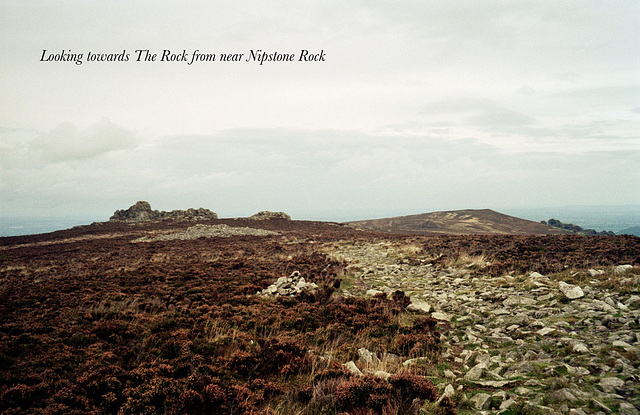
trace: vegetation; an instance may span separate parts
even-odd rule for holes
[[[547,224],[555,228],[566,230],[576,234],[588,236],[612,236],[616,234],[612,231],[603,231],[599,232],[593,229],[584,229],[580,226],[568,223],[564,223],[558,220],[551,218],[547,222],[541,221],[542,224]]]

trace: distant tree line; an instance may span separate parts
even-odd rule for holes
[[[564,223],[558,220],[552,218],[547,221],[541,221],[542,224],[547,224],[555,228],[567,230],[573,233],[582,235],[591,236],[613,236],[616,234],[612,231],[603,231],[599,232],[593,229],[584,229],[580,226],[569,223]]]

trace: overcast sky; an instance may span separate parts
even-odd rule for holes
[[[241,1],[0,1],[0,216],[88,216],[106,220],[114,211],[144,199],[160,210],[207,207],[224,217],[245,216],[261,210],[285,211],[298,219],[342,220],[468,208],[527,208],[575,205],[640,205],[640,2],[634,1]],[[194,50],[216,55],[216,62],[160,62],[164,49],[192,57]],[[295,62],[245,62],[251,50],[295,54]],[[128,62],[89,62],[86,54],[130,54]],[[40,60],[63,51],[83,55],[81,62]],[[136,62],[137,48],[159,54],[155,62]],[[322,62],[298,62],[302,50],[325,55]],[[245,54],[239,62],[220,62],[221,53]]]

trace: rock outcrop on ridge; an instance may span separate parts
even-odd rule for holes
[[[291,217],[287,214],[283,212],[282,212],[261,211],[249,217],[249,219],[257,220],[261,220],[280,219],[291,220]]]
[[[218,215],[209,209],[201,208],[196,209],[192,208],[185,210],[174,210],[170,212],[154,210],[152,210],[149,202],[143,201],[139,201],[126,210],[116,210],[109,220],[112,221],[118,221],[137,222],[170,219],[193,220],[205,220],[218,219]]]

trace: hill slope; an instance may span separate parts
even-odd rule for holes
[[[536,222],[507,215],[488,209],[444,211],[389,218],[377,219],[349,222],[350,225],[361,229],[392,233],[431,234],[510,234],[519,235],[564,234],[571,233]]]

